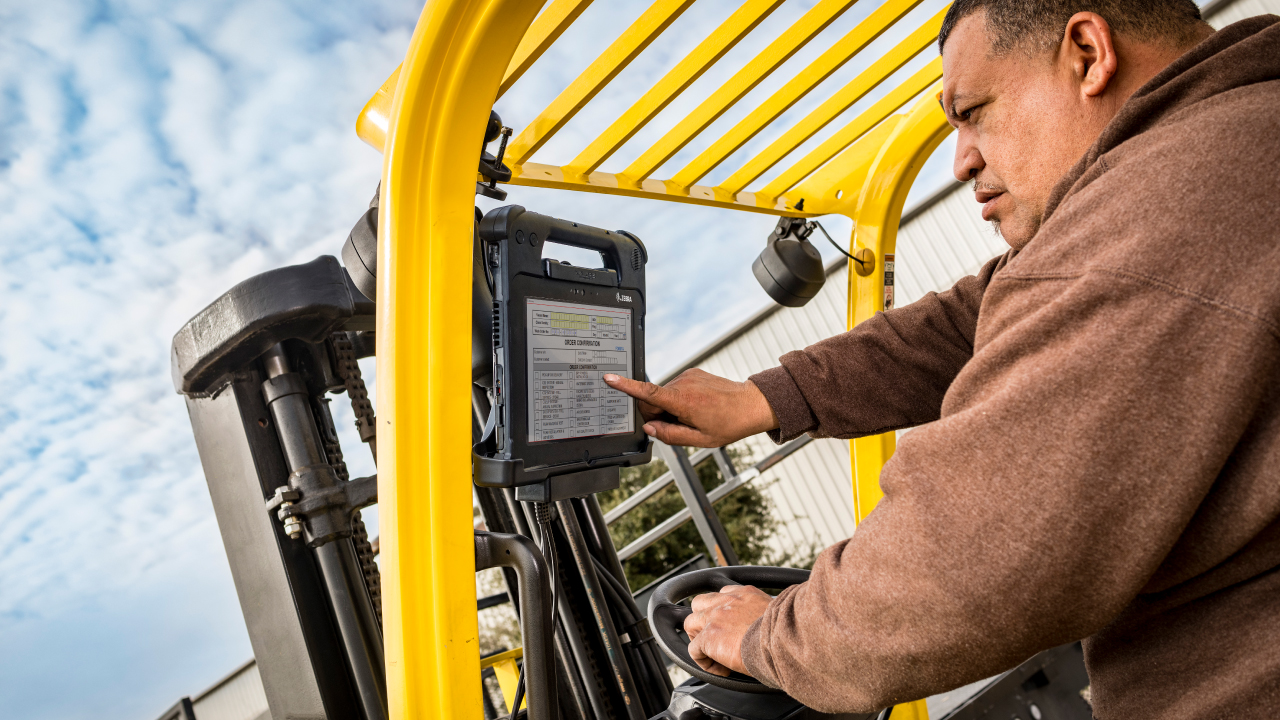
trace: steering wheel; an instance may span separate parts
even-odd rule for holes
[[[715,592],[732,585],[751,585],[764,588],[781,589],[808,581],[810,574],[809,570],[760,566],[733,566],[697,570],[671,578],[657,587],[651,596],[648,609],[648,619],[659,646],[675,663],[695,677],[709,684],[734,691],[759,694],[770,694],[783,692],[764,685],[754,678],[734,672],[727,678],[704,671],[692,658],[689,651],[690,639],[683,632],[684,620],[693,613],[689,606],[677,604],[680,600],[696,594]]]

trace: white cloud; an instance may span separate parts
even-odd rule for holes
[[[269,268],[335,252],[375,186],[382,161],[350,132],[355,114],[403,55],[417,10],[399,3],[319,8],[290,3],[49,3],[8,15],[0,29],[0,117],[5,122],[0,150],[0,369],[7,381],[0,407],[0,632],[6,651],[0,665],[0,692],[7,712],[26,718],[132,718],[154,716],[182,695],[195,692],[249,655],[249,648],[181,400],[168,381],[168,340],[187,318],[235,282]]]
[[[337,252],[377,181],[382,159],[354,136],[356,112],[402,58],[419,7],[404,2],[304,3],[281,0],[49,2],[0,11],[0,379],[0,646],[0,694],[7,712],[23,718],[146,718],[210,683],[250,653],[182,402],[169,384],[168,347],[171,336],[190,316],[238,281],[265,270]],[[751,276],[750,264],[775,221],[765,215],[512,187],[509,202],[584,223],[636,232],[651,249],[649,372],[659,375],[768,301]],[[506,120],[520,128],[647,3],[596,3],[582,21],[498,106]],[[636,96],[679,58],[673,48],[657,43],[544,152],[564,163],[620,104]],[[690,44],[723,16],[725,5],[699,3],[665,41]],[[787,26],[813,0],[794,0],[729,58],[744,61]],[[636,141],[653,139],[728,75],[718,67]],[[372,462],[348,435],[347,455],[355,475],[372,473]],[[834,40],[864,14],[860,9],[823,36]],[[631,144],[611,164],[629,161],[644,145]],[[335,402],[340,427],[349,427],[350,410]],[[829,223],[839,240],[848,223]],[[807,100],[783,120],[813,107]],[[765,132],[747,150],[773,139]]]

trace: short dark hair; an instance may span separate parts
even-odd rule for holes
[[[955,0],[944,19],[938,42],[940,54],[950,35],[960,21],[981,10],[986,10],[986,28],[991,38],[992,50],[999,55],[1020,47],[1033,53],[1061,43],[1068,20],[1078,12],[1094,12],[1106,19],[1116,33],[1128,35],[1147,41],[1167,41],[1180,45],[1190,40],[1196,27],[1203,22],[1199,8],[1193,0]]]

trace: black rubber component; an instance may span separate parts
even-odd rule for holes
[[[367,210],[356,223],[343,246],[341,253],[343,263],[359,291],[372,301],[376,301],[377,247],[378,219],[380,199],[380,182]]]
[[[215,394],[230,381],[232,376],[275,345],[286,340],[299,339],[312,343],[321,342],[337,329],[362,330],[372,329],[373,305],[352,284],[348,275],[334,257],[323,256],[309,263],[271,270],[239,283],[191,319],[173,338],[171,350],[171,371],[175,388],[179,393],[192,397],[206,397]]]
[[[478,229],[482,215],[477,207],[475,211],[476,220],[473,226],[472,307],[472,382],[486,389],[493,387],[493,291],[486,266],[484,247],[480,240]]]
[[[487,124],[484,142],[486,145],[498,139],[504,124],[497,112],[492,110]]]
[[[674,577],[658,586],[651,597],[648,609],[649,622],[658,644],[673,661],[696,678],[715,686],[734,691],[759,694],[772,694],[783,692],[769,687],[748,676],[734,673],[729,677],[722,677],[703,670],[692,658],[689,652],[689,639],[683,632],[684,621],[693,611],[687,606],[676,603],[695,594],[715,592],[732,585],[751,585],[762,588],[781,589],[806,582],[810,574],[809,570],[761,566],[733,566],[698,570]]]
[[[377,249],[377,239],[378,207],[374,206],[367,210],[356,223],[349,235],[342,249],[342,260],[356,286],[367,297],[376,299]]]

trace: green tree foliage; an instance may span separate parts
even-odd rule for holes
[[[771,502],[755,485],[747,484],[716,503],[715,508],[742,564],[780,564],[790,557],[771,557],[766,541],[778,529]],[[637,590],[699,554],[707,554],[693,521],[688,521],[673,532],[625,562],[624,567],[631,589]],[[615,546],[621,549],[669,517],[686,507],[677,488],[673,483],[609,526]],[[666,464],[659,459],[646,466],[622,469],[621,488],[598,495],[603,511],[608,511],[639,490],[668,471]],[[725,481],[715,461],[708,460],[695,467],[703,487],[708,492]],[[742,454],[730,448],[730,454],[737,464]]]

